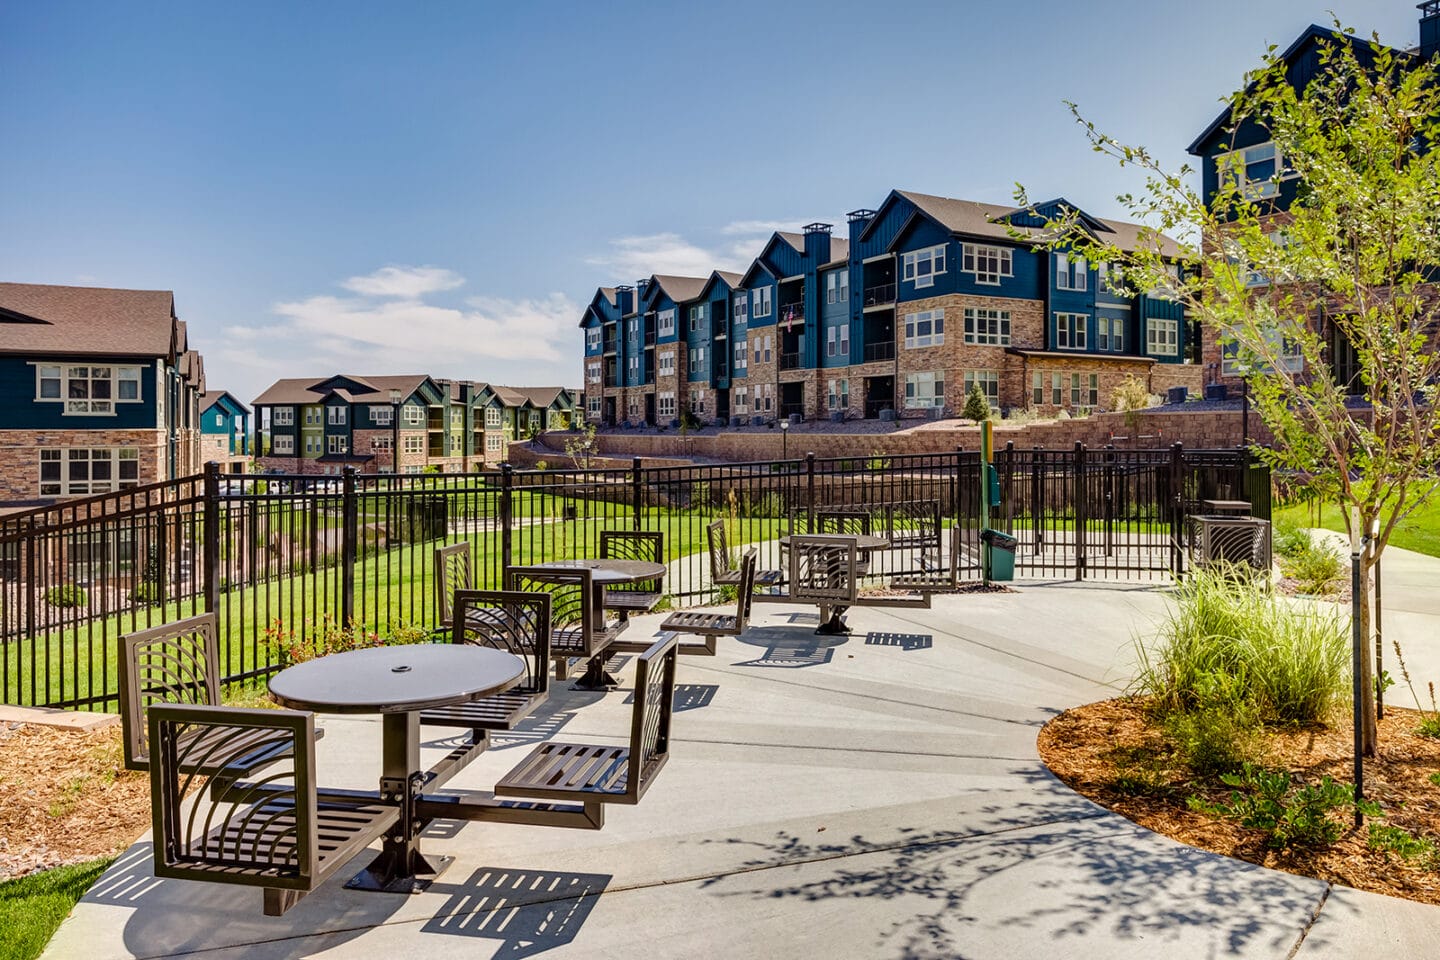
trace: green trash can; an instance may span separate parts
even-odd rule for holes
[[[988,579],[994,581],[1012,581],[1014,577],[1014,560],[1018,539],[1001,531],[987,528],[981,531],[980,538],[989,548],[984,552],[988,558]]]

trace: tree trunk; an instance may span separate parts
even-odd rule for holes
[[[1362,712],[1362,754],[1367,757],[1375,757],[1378,744],[1378,734],[1375,705],[1375,681],[1373,651],[1372,614],[1371,616],[1373,594],[1372,581],[1373,556],[1367,551],[1362,557],[1359,595],[1354,600],[1356,614],[1360,620],[1361,650],[1361,703],[1359,707]]]

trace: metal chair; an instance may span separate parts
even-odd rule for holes
[[[438,626],[448,632],[452,627],[454,596],[456,591],[473,589],[473,567],[471,545],[468,540],[434,550],[434,587]]]
[[[551,597],[551,658],[554,662],[556,679],[567,679],[570,657],[582,657],[591,662],[581,683],[586,687],[593,686],[597,676],[603,674],[602,652],[610,645],[624,627],[623,623],[607,624],[602,604],[603,598],[595,586],[591,570],[583,567],[568,569],[522,566],[511,566],[505,572],[505,586],[508,591],[545,592]]]
[[[818,604],[821,624],[816,632],[823,635],[848,633],[849,629],[843,622],[844,611],[857,600],[858,592],[858,552],[855,542],[843,536],[827,535],[794,535],[789,538],[789,597],[792,602]]]
[[[868,510],[848,507],[819,509],[815,510],[813,534],[872,535],[873,516]],[[857,575],[864,576],[869,573],[871,559],[869,550],[860,550],[857,555]]]
[[[154,704],[148,714],[148,738],[154,754],[151,766],[155,877],[218,882],[264,887],[264,913],[279,916],[397,822],[398,808],[364,800],[316,799],[313,714],[287,710],[250,710],[218,706]],[[199,790],[197,778],[234,767],[251,753],[257,740],[275,745],[274,760],[259,783],[231,785],[226,791]]]
[[[710,560],[712,582],[717,585],[739,585],[742,575],[741,569],[733,564],[723,521],[718,519],[707,525],[706,531]],[[772,588],[781,584],[784,579],[784,572],[780,570],[761,570],[757,568],[754,579],[754,586]]]
[[[646,793],[669,758],[670,728],[673,705],[678,638],[671,636],[653,643],[638,659],[629,745],[623,746],[568,743],[552,741],[541,744],[497,783],[493,792],[498,796],[580,801],[598,826],[603,820],[602,805],[610,803],[637,804]]]
[[[627,531],[605,530],[599,534],[599,557],[605,559],[637,560],[665,564],[664,533],[655,531]],[[632,613],[649,613],[659,602],[662,595],[662,580],[655,579],[629,584],[617,585],[604,588],[603,608],[616,611],[623,620]]]
[[[737,587],[736,608],[733,614],[680,611],[672,614],[661,624],[661,630],[705,637],[704,642],[697,644],[681,644],[679,653],[713,656],[716,652],[716,636],[740,636],[748,625],[753,599],[753,588],[757,558],[754,547],[747,550],[741,561],[741,579]]]
[[[427,710],[420,714],[421,724],[482,730],[508,730],[548,699],[549,689],[548,661],[551,655],[551,594],[542,592],[476,591],[462,590],[454,594],[454,622],[451,641],[504,650],[519,656],[525,664],[525,674],[520,683],[505,692],[459,704]]]

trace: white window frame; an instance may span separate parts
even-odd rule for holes
[[[142,403],[142,367],[133,364],[37,363],[35,367],[36,383],[35,402],[63,404],[62,416],[89,415],[115,416],[115,405]],[[132,396],[122,396],[127,392],[133,392]]]
[[[333,426],[342,426],[346,424],[347,420],[347,415],[346,408],[341,406],[329,406],[327,409],[327,424]]]
[[[691,305],[688,309],[688,324],[689,332],[694,333],[702,332],[706,316],[706,303]]]
[[[918,409],[939,408],[944,407],[944,371],[921,371],[905,375],[905,383],[904,404],[906,409]]]
[[[587,382],[592,383],[599,383],[601,379],[601,363],[597,361],[586,364],[587,378]]]
[[[702,389],[691,389],[689,395],[690,411],[697,415],[703,415],[705,412],[706,400],[706,391]]]
[[[996,245],[965,243],[962,250],[962,271],[973,274],[976,284],[999,285],[1002,278],[1013,277],[1013,248]]]
[[[848,303],[849,299],[849,269],[838,269],[827,273],[825,283],[827,304]]]
[[[849,387],[848,378],[830,379],[828,390],[828,409],[832,411],[848,409],[849,405]]]
[[[601,335],[603,331],[598,327],[594,327],[586,329],[586,341],[587,351],[599,351],[602,339]]]
[[[105,493],[139,486],[139,449],[134,447],[84,447],[42,447],[39,452],[37,477],[41,496],[79,496]],[[97,478],[95,467],[98,463],[104,465],[102,473],[109,475]],[[74,476],[77,465],[83,465],[84,478]]]
[[[405,436],[403,439],[403,452],[406,454],[422,454],[426,452],[426,439],[421,436]]]
[[[735,291],[733,295],[733,319],[735,324],[739,325],[743,325],[748,322],[749,312],[749,297],[747,291]]]
[[[389,451],[393,450],[393,438],[390,436],[376,436],[371,438],[370,443],[372,452],[377,451]]]
[[[665,310],[659,311],[656,316],[657,320],[657,337],[663,337],[674,336],[676,333],[676,323],[675,310],[673,308]]]
[[[732,409],[736,415],[748,414],[748,387],[737,387],[732,390]]]
[[[497,452],[502,449],[502,437],[498,435],[487,435],[486,440],[486,448],[487,452]]]
[[[912,349],[943,345],[945,341],[944,334],[944,310],[941,308],[904,315],[904,346],[908,349]]]
[[[1089,314],[1065,312],[1055,312],[1056,349],[1087,350]]]
[[[294,445],[295,437],[291,434],[282,434],[273,436],[271,442],[271,453],[274,455],[293,455],[295,447]]]
[[[369,417],[371,425],[380,426],[389,426],[393,425],[393,409],[389,407],[377,406],[373,405],[369,407]]]
[[[965,307],[964,312],[964,343],[974,345],[1009,346],[1011,342],[1011,311],[988,308]]]
[[[671,350],[659,354],[657,364],[657,376],[674,376],[676,373],[676,351]]]
[[[1174,319],[1151,317],[1146,317],[1146,342],[1147,354],[1158,356],[1178,356],[1180,351],[1179,344],[1179,321]]]
[[[484,422],[486,429],[499,429],[502,425],[502,415],[501,411],[498,407],[492,406],[486,409]]]
[[[1045,404],[1045,392],[1044,373],[1038,369],[1032,372],[1032,382],[1031,386],[1032,394],[1032,404],[1038,406]]]
[[[847,322],[826,328],[826,357],[846,357],[850,357],[849,324]]]
[[[1287,372],[1296,373],[1304,371],[1304,355],[1297,345],[1277,333],[1272,333],[1267,339],[1281,341],[1281,365]],[[1226,376],[1243,376],[1246,372],[1238,362],[1238,345],[1232,341],[1228,343],[1222,343],[1221,364],[1221,375]],[[1268,365],[1258,362],[1250,366],[1249,372],[1266,372]]]
[[[963,381],[965,396],[969,396],[973,386],[978,383],[987,400],[992,408],[999,408],[999,372],[995,370],[965,370],[963,374]]]
[[[1238,177],[1238,188],[1242,197],[1249,200],[1266,199],[1276,196],[1279,192],[1279,183],[1296,178],[1299,174],[1285,167],[1283,155],[1273,140],[1260,143],[1219,154],[1215,158],[1218,176],[1222,185],[1229,177]],[[1273,160],[1274,172],[1269,177],[1251,178],[1249,171],[1251,166]]]
[[[934,285],[935,277],[946,272],[946,246],[942,244],[917,250],[902,253],[902,276],[905,281],[912,284],[916,288],[926,288]]]
[[[327,438],[327,453],[332,454],[339,454],[343,455],[349,452],[348,442],[348,437],[342,436],[332,435]]]
[[[405,426],[422,426],[426,424],[426,412],[424,408],[413,404],[407,404],[402,407],[403,414],[402,421]]]
[[[1088,290],[1088,263],[1083,256],[1072,257],[1064,252],[1056,254],[1056,289],[1061,290],[1083,292]]]
[[[744,340],[736,340],[734,348],[734,372],[739,372],[748,369],[748,341]]]
[[[274,407],[271,411],[271,422],[272,426],[293,426],[294,422],[294,407]]]
[[[673,418],[677,416],[676,397],[674,391],[663,391],[656,394],[656,417]]]
[[[754,318],[763,318],[771,315],[773,305],[772,298],[772,289],[768,286],[764,286],[751,291],[752,304],[750,316]]]

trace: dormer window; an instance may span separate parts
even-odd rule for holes
[[[1279,191],[1278,182],[1298,176],[1295,172],[1284,167],[1282,155],[1273,141],[1263,143],[1219,154],[1216,159],[1221,186],[1227,185],[1234,177],[1234,183],[1241,197],[1248,200],[1263,199],[1276,196]]]
[[[946,269],[944,244],[902,254],[903,279],[918,288],[928,287],[934,285],[934,277],[938,274],[944,273]]]

